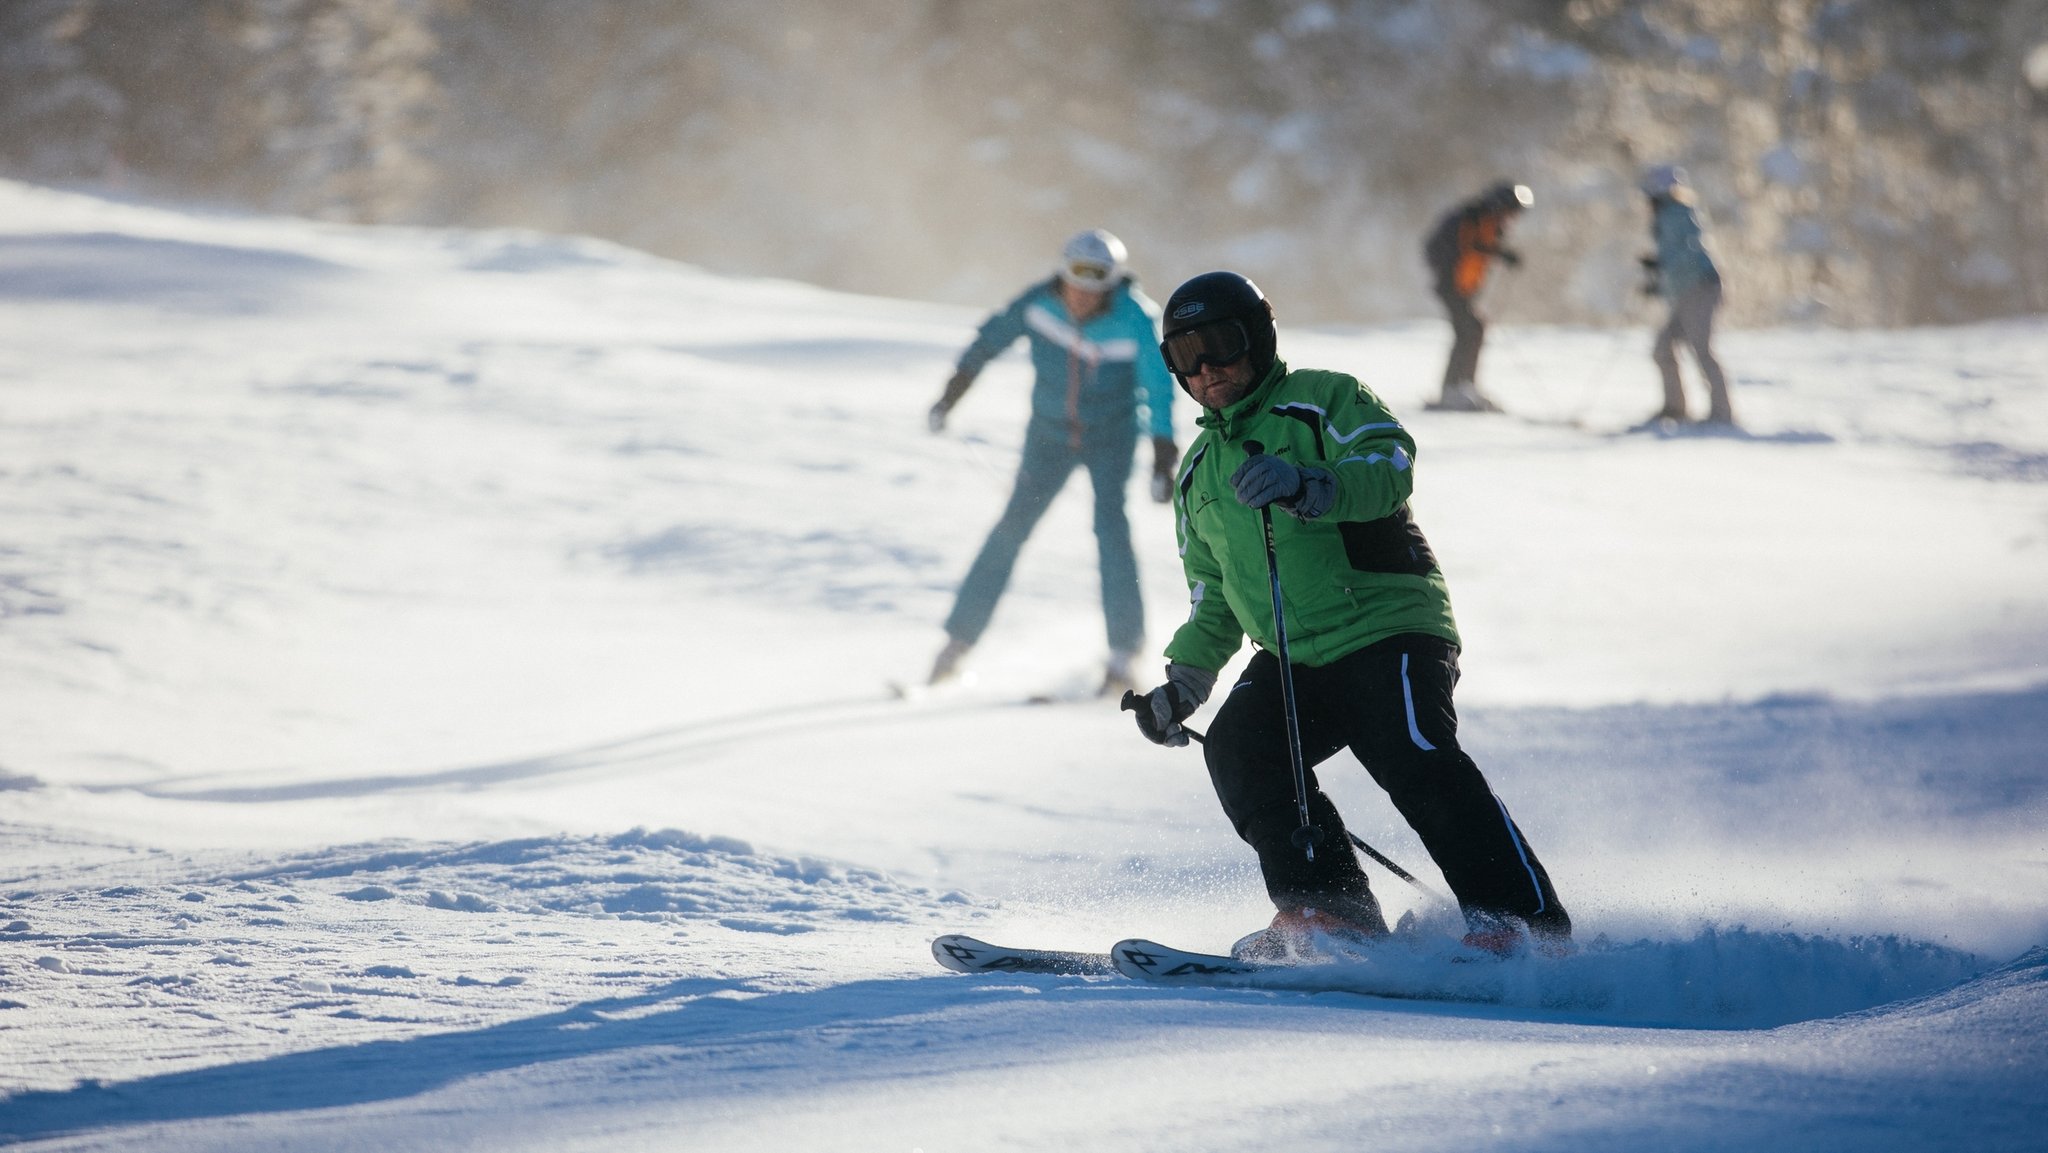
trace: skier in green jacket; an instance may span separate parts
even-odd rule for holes
[[[1317,783],[1312,766],[1348,746],[1417,834],[1454,892],[1468,924],[1467,944],[1506,955],[1532,936],[1545,948],[1564,948],[1571,922],[1537,856],[1457,739],[1453,700],[1460,646],[1444,575],[1407,505],[1414,479],[1415,442],[1372,391],[1345,373],[1290,369],[1277,358],[1272,308],[1257,286],[1234,272],[1211,272],[1184,283],[1166,304],[1162,355],[1181,387],[1201,405],[1200,434],[1185,455],[1176,486],[1177,524],[1193,612],[1166,647],[1166,682],[1136,701],[1140,731],[1158,744],[1186,745],[1185,719],[1201,706],[1247,634],[1260,647],[1216,715],[1203,744],[1212,784],[1237,833],[1255,849],[1276,914],[1272,927],[1240,945],[1254,955],[1292,955],[1316,932],[1369,941],[1389,931],[1365,874],[1348,846],[1342,817]],[[1310,817],[1324,848],[1310,856],[1295,840],[1298,818],[1262,514],[1267,505],[1285,514],[1271,516]]]

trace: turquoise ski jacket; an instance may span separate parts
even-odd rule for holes
[[[1032,421],[1057,428],[1077,447],[1084,433],[1137,433],[1136,409],[1141,405],[1148,411],[1150,436],[1173,437],[1171,408],[1176,388],[1159,354],[1159,308],[1128,279],[1111,290],[1107,309],[1077,326],[1060,296],[1056,278],[1033,286],[985,322],[958,361],[957,371],[972,377],[1020,336],[1028,336],[1036,378],[1032,395]]]
[[[1655,201],[1651,231],[1655,242],[1659,291],[1667,301],[1677,302],[1688,291],[1703,284],[1720,284],[1719,272],[1704,245],[1701,225],[1693,207],[1676,198],[1662,197]]]

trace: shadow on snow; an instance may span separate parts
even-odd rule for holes
[[[253,314],[271,311],[295,290],[347,274],[345,267],[298,253],[103,233],[0,237],[0,299],[155,305],[202,313]]]
[[[119,1084],[88,1083],[68,1090],[20,1093],[0,1107],[0,1141],[17,1142],[109,1128],[344,1107],[409,1098],[472,1077],[639,1048],[637,1068],[664,1070],[664,1098],[773,1094],[760,1065],[733,1047],[752,1041],[775,1043],[784,1065],[807,1086],[823,1079],[856,1082],[1014,1066],[1020,1055],[1013,1045],[978,1042],[1018,1036],[1018,1013],[1056,1018],[1029,1023],[1033,1058],[1054,1060],[1068,1043],[1147,1046],[1151,1034],[1208,1022],[1208,1010],[1229,1014],[1221,1023],[1244,1025],[1247,1011],[1274,1025],[1323,1036],[1334,1026],[1327,1011],[1384,1013],[1375,1031],[1402,1035],[1452,1019],[1536,1020],[1567,1029],[1587,1022],[1492,1007],[1403,1004],[1350,995],[1316,997],[1317,1012],[1303,1013],[1298,997],[1241,990],[1184,990],[1113,981],[1011,975],[989,979],[944,976],[869,980],[809,991],[750,995],[743,980],[688,977],[633,996],[587,1002],[562,1011],[473,1030],[329,1048],[156,1076]],[[1848,1016],[1832,1027],[1907,1030],[1971,1027],[1995,1002],[2042,997],[2048,949],[2037,950],[1972,982],[1879,1013]],[[860,1060],[846,1061],[842,1041],[856,1028]],[[740,1086],[719,1073],[737,1062],[747,1072]],[[2009,1007],[1997,1019],[2024,1022],[2029,1014]],[[934,1028],[934,1013],[949,1014],[943,1028]],[[1760,1070],[1782,1086],[1782,1073]]]

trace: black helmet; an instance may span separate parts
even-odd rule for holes
[[[1256,284],[1238,273],[1217,271],[1195,276],[1176,289],[1165,305],[1161,354],[1170,370],[1182,378],[1198,373],[1202,363],[1229,364],[1250,353],[1255,379],[1263,377],[1276,357],[1276,329],[1270,304]]]
[[[1533,206],[1533,194],[1528,186],[1508,181],[1502,181],[1489,188],[1483,196],[1483,204],[1492,211],[1521,211]]]

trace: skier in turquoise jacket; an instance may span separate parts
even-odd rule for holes
[[[1680,423],[1690,420],[1675,347],[1682,341],[1691,348],[1708,390],[1708,422],[1727,425],[1735,424],[1726,376],[1711,347],[1714,317],[1722,301],[1722,279],[1705,246],[1702,229],[1683,168],[1661,164],[1648,170],[1640,184],[1650,207],[1650,233],[1656,253],[1642,261],[1652,278],[1646,290],[1663,297],[1669,306],[1669,316],[1655,338],[1652,353],[1663,387],[1664,402],[1651,420]]]
[[[1320,787],[1312,767],[1348,746],[1421,839],[1465,912],[1469,946],[1507,954],[1530,942],[1560,950],[1570,938],[1570,920],[1537,856],[1458,740],[1452,694],[1458,675],[1459,638],[1443,572],[1409,509],[1417,451],[1412,437],[1372,391],[1345,373],[1291,369],[1278,359],[1271,307],[1256,286],[1235,273],[1215,271],[1181,285],[1166,306],[1163,360],[1203,411],[1176,484],[1178,535],[1192,603],[1191,615],[1167,646],[1166,682],[1133,701],[1144,736],[1168,746],[1188,743],[1183,722],[1207,700],[1219,673],[1249,635],[1259,648],[1215,716],[1203,745],[1211,782],[1235,830],[1257,853],[1276,916],[1271,928],[1240,943],[1241,954],[1291,957],[1318,932],[1367,942],[1389,931],[1334,805]],[[1272,596],[1277,569],[1307,795],[1296,797]],[[1295,839],[1303,800],[1322,847],[1310,855]],[[1269,568],[1262,510],[1270,505],[1274,558]]]
[[[955,675],[963,658],[986,630],[1030,532],[1077,466],[1087,468],[1094,492],[1094,519],[1109,656],[1102,689],[1106,694],[1131,688],[1129,663],[1144,641],[1143,607],[1124,499],[1139,431],[1138,408],[1144,407],[1153,448],[1153,497],[1166,502],[1177,457],[1172,420],[1173,384],[1158,356],[1158,307],[1139,290],[1128,270],[1126,246],[1106,230],[1090,230],[1067,241],[1057,275],[1028,289],[982,325],[928,417],[935,434],[985,365],[1021,337],[1028,338],[1036,378],[1019,471],[1008,503],[965,577],[945,626],[947,638],[929,677],[934,685]]]

